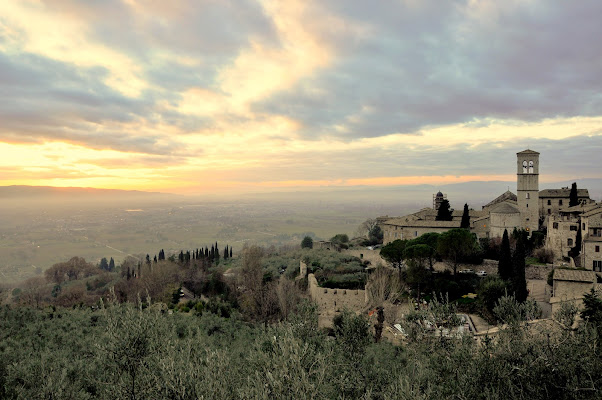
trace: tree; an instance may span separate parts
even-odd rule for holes
[[[417,238],[410,241],[412,244],[408,243],[408,247],[415,244],[423,244],[429,246],[432,250],[428,256],[429,268],[432,269],[434,261],[437,256],[437,249],[438,241],[440,234],[434,232],[430,232],[424,234]]]
[[[440,235],[437,248],[438,252],[441,256],[453,270],[454,275],[456,274],[458,266],[463,259],[473,253],[476,245],[476,239],[468,230],[457,228],[448,231]]]
[[[437,221],[451,221],[453,218],[452,213],[448,199],[444,199],[441,203],[438,210],[436,218]]]
[[[403,262],[405,254],[404,254],[407,243],[407,241],[403,241],[400,239],[395,240],[382,247],[380,253],[381,257],[391,264],[395,268],[401,269]]]
[[[379,264],[373,272],[368,276],[368,281],[365,287],[368,292],[368,296],[371,306],[382,306],[385,301],[393,302],[400,299],[402,294],[406,288],[404,282],[400,279],[399,275],[389,268]]]
[[[349,238],[347,234],[337,234],[330,239],[333,243],[341,244],[345,244],[349,242]]]
[[[576,260],[579,255],[581,250],[582,242],[581,224],[581,220],[579,218],[579,224],[578,228],[575,242],[575,246],[570,249],[569,252],[569,256]]]
[[[575,181],[574,183],[572,183],[569,199],[569,207],[571,207],[575,206],[579,204],[578,196],[577,185]]]
[[[305,236],[302,241],[301,244],[301,248],[307,248],[312,249],[313,247],[313,240],[311,237],[307,236]]]
[[[507,282],[511,281],[512,273],[512,258],[508,233],[505,228],[503,235],[498,266],[498,274],[501,279]]]
[[[600,334],[602,334],[602,299],[598,295],[596,291],[592,288],[589,293],[584,293],[583,300],[584,308],[581,313],[581,317],[587,322],[592,324],[598,329]]]
[[[106,271],[109,270],[109,265],[107,260],[104,256],[100,261],[99,268]]]
[[[111,271],[114,271],[115,267],[115,262],[113,258],[114,257],[111,257],[109,263],[109,269],[107,270]]]
[[[369,218],[360,225],[357,232],[360,236],[370,235],[369,234],[374,228],[378,223],[376,219]]]
[[[515,295],[516,300],[521,303],[522,303],[526,300],[528,295],[525,274],[525,242],[523,237],[519,236],[516,244],[516,248],[512,258],[512,285]]]
[[[468,205],[466,204],[465,203],[464,208],[461,223],[460,227],[464,229],[470,229],[470,219]]]
[[[382,230],[379,225],[375,225],[369,232],[369,241],[373,244],[378,244],[382,243],[384,235]]]

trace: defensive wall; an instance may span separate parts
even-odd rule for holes
[[[324,313],[334,313],[343,311],[343,309],[347,309],[351,311],[360,312],[365,308],[367,301],[367,297],[366,290],[335,289],[319,287],[314,274],[308,274],[308,290],[312,299],[318,306],[319,312]]]

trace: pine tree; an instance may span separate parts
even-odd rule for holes
[[[524,238],[522,235],[517,239],[516,248],[512,260],[512,285],[516,300],[522,303],[526,300],[528,295],[526,282],[525,271],[526,266],[525,263],[525,247]]]
[[[436,218],[436,220],[441,221],[451,221],[453,218],[452,213],[448,199],[444,199],[440,204]]]
[[[569,206],[571,207],[575,206],[579,204],[578,195],[577,186],[576,182],[573,182],[571,188],[569,202]]]
[[[498,266],[498,273],[499,277],[505,281],[510,281],[512,276],[512,261],[510,245],[509,238],[507,230],[505,230],[503,236],[501,245],[499,261]]]
[[[464,208],[461,223],[460,227],[464,229],[470,229],[470,218],[468,206],[466,203],[464,206]]]

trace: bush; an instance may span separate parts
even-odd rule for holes
[[[533,253],[533,256],[541,263],[548,264],[553,263],[554,259],[554,253],[551,249],[547,249],[543,247],[538,247],[540,248],[535,249]]]

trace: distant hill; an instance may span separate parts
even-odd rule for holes
[[[90,188],[66,187],[36,186],[15,185],[13,186],[0,186],[0,200],[37,202],[35,201],[80,201],[82,200],[94,202],[144,200],[160,200],[178,197],[177,195],[155,192],[149,192],[130,190],[102,189]]]

